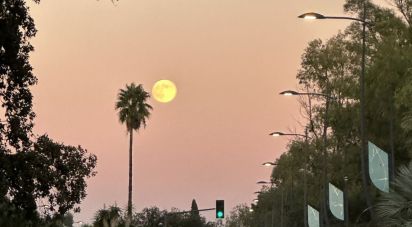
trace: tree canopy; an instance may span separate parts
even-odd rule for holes
[[[35,226],[39,224],[40,214],[36,211],[41,205],[51,215],[61,216],[70,210],[79,211],[77,206],[86,195],[85,190],[87,185],[85,179],[95,175],[96,157],[80,146],[65,145],[54,141],[46,135],[35,135],[32,131],[34,125],[33,98],[30,88],[37,83],[37,79],[33,72],[29,60],[29,55],[34,49],[30,42],[37,32],[34,21],[24,0],[0,0],[0,99],[1,103],[0,112],[0,172],[0,213],[3,215],[1,221],[5,223],[14,223],[14,226]],[[38,4],[40,0],[34,0]]]
[[[304,115],[308,122],[305,126],[309,133],[308,145],[299,138],[291,139],[287,151],[278,158],[271,177],[275,187],[263,189],[257,204],[253,205],[252,226],[259,226],[283,219],[284,226],[302,226],[304,213],[303,182],[303,168],[307,164],[308,204],[320,210],[324,196],[322,192],[323,155],[322,149],[326,146],[327,158],[327,180],[342,189],[346,186],[348,193],[349,219],[352,224],[359,218],[359,223],[368,223],[372,221],[366,215],[360,216],[363,210],[368,209],[361,190],[360,141],[359,88],[360,62],[362,51],[361,41],[362,29],[360,22],[353,22],[346,29],[327,40],[316,39],[310,42],[302,55],[301,66],[296,77],[302,92],[326,94],[335,98],[326,107],[327,98],[323,96],[315,96],[303,97],[301,103]],[[395,152],[395,168],[408,163],[411,159],[411,147],[412,113],[410,100],[412,96],[412,56],[411,1],[393,0],[396,10],[388,9],[366,1],[367,17],[370,22],[367,27],[366,75],[365,79],[366,93],[366,119],[367,139],[389,153]],[[347,0],[344,6],[346,12],[356,17],[363,14],[363,0]],[[375,204],[382,195],[373,186],[368,188]],[[344,226],[342,221],[332,218],[330,222],[332,226]],[[325,134],[327,139],[326,145],[322,139]],[[280,206],[283,197],[284,207]]]

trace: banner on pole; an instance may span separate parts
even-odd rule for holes
[[[307,206],[308,212],[308,221],[309,227],[320,227],[320,225],[319,212],[315,209],[309,205]]]
[[[333,184],[329,183],[329,207],[331,212],[336,218],[340,220],[344,220],[344,198],[343,191],[342,191],[335,186]]]
[[[374,144],[370,142],[368,142],[368,149],[369,171],[369,175],[373,184],[380,190],[384,192],[389,192],[389,179],[388,154]]]

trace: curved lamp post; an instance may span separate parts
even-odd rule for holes
[[[284,136],[300,136],[304,137],[306,136],[302,134],[290,133],[285,133],[277,131],[273,132],[268,135],[275,137]]]
[[[281,189],[281,215],[280,226],[283,227],[283,215],[284,211],[283,210],[284,206],[283,201],[283,189]],[[275,201],[273,201],[272,208],[272,227],[275,225],[274,222],[274,213]],[[273,181],[267,182],[269,181],[258,181],[257,184],[271,184],[272,188],[274,183]],[[272,162],[266,162],[262,164],[265,166],[273,166],[278,165]],[[259,200],[255,199],[257,203],[257,201]],[[269,165],[264,165],[267,164]]]
[[[274,182],[262,181],[258,181],[257,184],[274,184]]]
[[[307,219],[308,221],[307,215],[307,211],[306,207],[307,203],[307,181],[306,177],[307,169],[307,160],[304,166],[304,227],[306,227],[308,226]],[[308,139],[307,130],[305,130],[305,135],[301,134],[293,133],[285,133],[277,131],[273,132],[268,135],[276,137],[283,136],[293,136],[304,137],[306,146],[308,145]],[[295,95],[299,95],[301,93],[294,91],[289,91],[291,90],[287,91],[281,92],[281,94],[289,96]],[[264,163],[264,165],[267,164],[272,164],[277,165],[274,163]],[[305,157],[307,159],[307,154]]]
[[[334,19],[351,20],[360,22],[363,24],[371,24],[365,20],[357,18],[352,17],[338,16],[326,16],[318,13],[312,12],[308,12],[310,13],[305,13],[301,15],[298,16],[298,18],[313,20],[316,19]]]
[[[328,99],[336,99],[336,98],[330,95],[322,93],[308,92],[299,92],[291,90],[287,90],[279,93],[280,95],[289,96],[305,96],[303,95],[310,96],[322,96]]]
[[[328,182],[327,177],[327,149],[326,151],[327,143],[327,120],[329,105],[330,100],[336,100],[336,98],[328,94],[323,93],[307,92],[299,92],[291,90],[287,90],[279,93],[280,95],[289,96],[317,96],[326,98],[326,103],[324,121],[323,144],[324,142],[323,149],[323,178],[324,182],[323,189],[324,198],[322,204],[323,204],[322,208],[324,217],[328,224],[326,208],[327,204],[326,202],[327,194],[327,186]],[[317,18],[322,19],[326,19],[326,17],[320,14],[314,13],[307,13],[309,14],[304,14],[298,17],[311,19],[315,19]],[[304,227],[307,227],[307,218],[306,199],[305,195],[305,207],[304,209],[305,215]],[[304,175],[304,179],[306,179],[306,167],[308,160],[306,159]],[[307,129],[305,133],[307,135]],[[307,142],[307,137],[306,140]],[[306,189],[306,184],[305,187]]]
[[[276,166],[277,164],[273,162],[266,162],[262,164],[263,166],[268,167]]]
[[[365,78],[366,40],[366,26],[372,24],[366,20],[366,5],[368,1],[364,0],[363,7],[363,14],[362,18],[358,18],[337,16],[325,16],[321,14],[312,12],[303,14],[297,17],[299,18],[308,19],[333,19],[350,20],[354,21],[361,22],[362,26],[362,53],[361,68],[361,72],[359,80],[360,88],[360,120],[361,154],[362,181],[364,195],[367,203],[368,207],[372,207],[372,202],[370,196],[368,192],[368,182],[366,156],[366,137],[365,114]],[[369,212],[373,220],[374,214],[373,209],[370,209]]]

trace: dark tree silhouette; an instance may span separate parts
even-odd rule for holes
[[[14,223],[14,226],[27,226],[31,224],[23,220],[28,220],[34,224],[38,218],[36,201],[48,201],[47,209],[53,213],[62,214],[73,208],[85,197],[86,184],[84,178],[96,174],[93,170],[96,164],[96,156],[87,154],[84,149],[54,142],[45,135],[38,137],[32,133],[35,115],[32,109],[33,105],[30,87],[36,84],[37,78],[33,75],[31,66],[29,62],[29,55],[34,49],[29,40],[37,34],[34,22],[30,15],[25,0],[0,0],[0,99],[1,103],[0,112],[0,174],[0,213],[7,215],[0,220],[5,223]],[[37,4],[40,0],[32,0]]]

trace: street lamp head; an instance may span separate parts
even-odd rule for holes
[[[253,193],[255,194],[261,194],[263,192],[257,191],[255,192]]]
[[[254,211],[252,207],[251,209],[250,207],[249,212],[253,212]]]
[[[298,18],[309,19],[323,19],[327,18],[323,15],[318,13],[310,12],[308,13],[303,14],[299,16],[298,17]]]
[[[284,133],[280,132],[273,132],[268,135],[275,137],[286,135]]]
[[[295,91],[289,90],[285,90],[287,91],[283,91],[278,94],[282,95],[287,96],[292,96],[299,95],[299,93]]]
[[[254,199],[253,202],[255,202],[255,203],[259,201],[258,199]]]
[[[257,184],[271,184],[271,182],[263,181],[258,181]]]
[[[271,162],[266,162],[261,165],[268,167],[276,166],[278,164]]]

